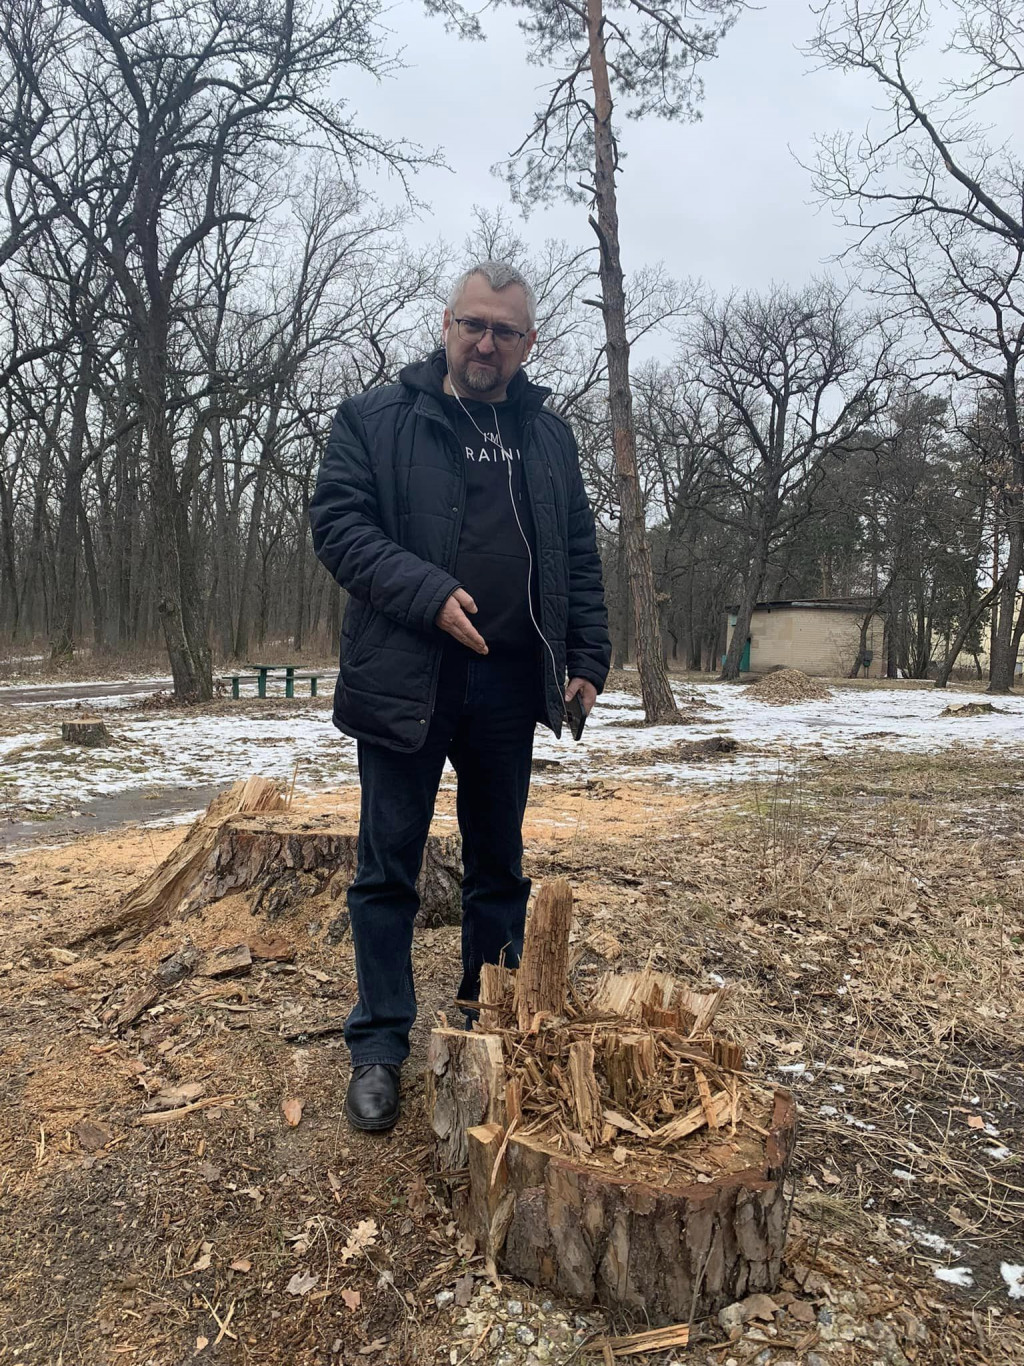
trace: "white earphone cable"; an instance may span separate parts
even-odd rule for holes
[[[529,539],[523,527],[516,505],[512,476],[512,451],[505,447],[495,407],[489,403],[494,421],[499,449],[507,464],[509,494],[513,512],[519,532],[527,552],[528,572],[526,588],[528,612],[535,631],[543,643],[551,662],[553,677],[561,700],[563,697],[563,686],[559,679],[556,659],[552,648],[535,617],[532,600],[533,556]],[[466,417],[484,441],[488,440],[486,433],[480,428],[466,406],[453,381],[449,366],[448,377],[452,393]],[[447,361],[447,341],[445,341],[445,352]],[[521,477],[526,478],[525,469]]]

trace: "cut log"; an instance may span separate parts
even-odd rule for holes
[[[495,1035],[449,1029],[437,1029],[432,1032],[428,1048],[426,1082],[426,1105],[437,1141],[438,1155],[443,1171],[455,1171],[467,1167],[469,1148],[468,1130],[477,1126],[505,1122],[505,1075],[501,1043]]]
[[[515,1006],[520,1030],[528,1032],[537,1013],[560,1016],[564,1011],[567,986],[569,943],[572,919],[572,889],[567,881],[559,879],[541,886],[526,926],[523,950],[516,980]]]
[[[62,738],[65,742],[90,747],[104,747],[112,744],[113,740],[102,718],[96,717],[79,717],[74,720],[62,722],[61,730]]]

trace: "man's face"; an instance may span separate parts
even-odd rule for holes
[[[488,401],[503,400],[508,385],[527,357],[536,339],[536,330],[530,327],[525,293],[519,285],[509,285],[499,291],[493,290],[484,275],[477,274],[470,277],[457,300],[454,310],[445,309],[443,323],[450,375],[459,393]],[[522,340],[497,341],[490,330],[475,338],[470,336],[467,322],[512,329],[524,335]],[[455,319],[463,320],[463,337]]]

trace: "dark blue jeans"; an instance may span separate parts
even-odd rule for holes
[[[511,968],[519,964],[530,881],[522,875],[522,823],[527,801],[540,685],[536,661],[476,660],[447,650],[442,662],[434,711],[422,750],[403,755],[372,744],[358,744],[361,803],[357,874],[347,894],[360,998],[346,1022],[345,1035],[354,1066],[374,1063],[401,1064],[407,1056],[416,1007],[411,955],[413,924],[420,902],[415,887],[445,760],[449,758],[457,775],[457,812],[463,851],[462,980],[457,994],[460,1001],[478,998],[480,966],[504,960]]]

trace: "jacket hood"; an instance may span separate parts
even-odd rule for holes
[[[447,359],[444,349],[439,347],[424,360],[407,365],[399,373],[399,381],[408,388],[429,394],[438,399],[447,397],[443,388],[443,381],[447,371]],[[532,412],[540,409],[551,394],[551,390],[531,382],[521,368],[509,383],[507,393],[508,400],[520,404],[527,411]]]

